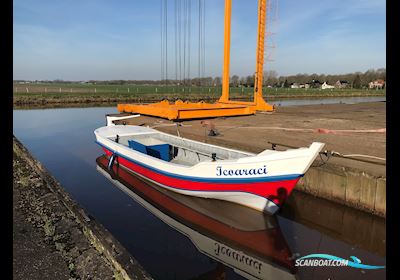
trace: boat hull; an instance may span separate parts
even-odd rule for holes
[[[117,154],[116,163],[133,172],[144,179],[170,190],[182,194],[205,198],[209,198],[223,200],[239,204],[270,214],[274,214],[286,200],[302,175],[288,176],[281,176],[282,179],[248,183],[228,183],[206,182],[178,178],[166,175],[133,160]],[[115,153],[103,146],[104,153],[110,157]]]
[[[102,127],[95,130],[96,140],[110,159],[109,168],[115,163],[120,165],[143,178],[162,187],[178,193],[199,197],[224,200],[240,204],[267,213],[274,214],[284,203],[291,193],[297,182],[309,168],[323,147],[323,143],[314,142],[307,149],[306,147],[284,151],[276,151],[266,150],[258,154],[254,154],[217,146],[163,133],[153,129],[140,126],[124,126],[117,125]],[[169,156],[161,158],[161,152],[165,154],[166,146],[169,150]],[[129,142],[133,139],[137,139],[132,146]],[[142,140],[144,144],[134,146]],[[153,147],[149,151],[146,145]],[[174,162],[170,157],[179,160]]]

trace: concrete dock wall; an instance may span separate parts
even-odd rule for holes
[[[346,205],[354,208],[372,213],[382,217],[386,217],[386,178],[374,176],[358,170],[354,170],[350,168],[331,164],[323,164],[325,165],[311,167],[297,185],[297,189],[310,194]]]

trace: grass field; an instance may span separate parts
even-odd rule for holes
[[[57,84],[14,84],[13,93],[14,104],[33,104],[62,103],[121,102],[146,102],[156,101],[164,99],[173,100],[179,99],[193,101],[203,100],[210,101],[218,99],[221,95],[221,87],[188,87],[166,86],[120,85],[102,85],[61,83]],[[356,96],[385,96],[386,90],[348,89],[302,89],[280,88],[263,88],[263,95],[269,98],[290,98],[313,97],[333,97]],[[230,88],[230,99],[252,100],[254,88],[237,87]]]

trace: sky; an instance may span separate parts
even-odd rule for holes
[[[146,79],[157,80],[161,78],[161,0],[20,0],[13,0],[13,69],[14,79],[33,80],[112,80],[123,79],[139,80]],[[264,71],[273,70],[282,76],[300,73],[342,74],[386,67],[386,0],[272,0],[267,23],[268,35]],[[231,51],[230,75],[251,76],[255,70],[255,62],[257,23],[257,0],[232,0]],[[205,0],[205,76],[221,76],[223,61],[224,0]],[[175,79],[175,45],[174,34],[175,0],[168,0],[168,6],[168,78]],[[190,77],[197,77],[198,49],[198,0],[190,0],[192,5],[191,54]]]

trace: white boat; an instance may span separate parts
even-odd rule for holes
[[[304,175],[324,146],[324,143],[314,142],[308,147],[283,151],[267,150],[257,154],[216,146],[172,135],[147,127],[127,125],[111,125],[95,129],[96,142],[103,148],[105,153],[109,158],[109,166],[116,163],[149,181],[167,189],[186,195],[230,201],[261,211],[273,214],[282,206],[300,178]]]
[[[223,201],[215,201],[182,195],[168,190],[140,179],[124,168],[114,165],[109,171],[107,167],[108,159],[102,156],[96,159],[98,171],[124,192],[149,211],[168,225],[188,237],[199,251],[222,264],[232,268],[235,272],[248,279],[276,279],[295,280],[297,270],[291,250],[281,230],[276,216],[267,215],[239,205]],[[219,265],[212,271],[206,272],[201,279],[223,279],[216,277],[205,277],[210,275],[223,274],[225,269]]]

